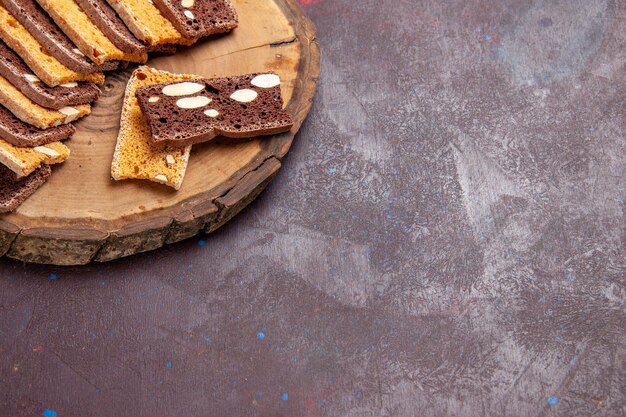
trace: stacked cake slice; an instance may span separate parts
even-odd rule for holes
[[[101,94],[99,86],[104,84],[105,72],[125,68],[130,63],[146,63],[149,52],[174,53],[177,45],[191,45],[201,37],[230,31],[238,25],[237,16],[229,0],[122,0],[0,0],[0,213],[12,211],[43,184],[51,174],[50,165],[64,162],[70,156],[70,149],[62,142],[71,138],[76,129],[72,123],[91,113],[91,105]],[[170,186],[180,187],[189,155],[188,146],[170,152],[165,159],[171,170],[159,170],[172,179]],[[190,76],[164,76],[154,74],[153,82],[167,82],[194,78]],[[131,110],[126,117],[133,122],[135,115]]]
[[[170,186],[178,190],[181,186],[188,163],[191,146],[210,141],[219,136],[226,138],[250,138],[289,131],[293,125],[291,115],[284,110],[279,76],[273,73],[255,74],[209,79],[188,75],[175,75],[145,66],[135,70],[127,87],[121,117],[121,125],[111,171],[114,179],[145,179]]]

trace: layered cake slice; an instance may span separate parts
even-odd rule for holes
[[[109,39],[92,21],[79,6],[74,0],[37,0],[41,7],[52,17],[55,22],[63,31],[77,46],[79,50],[92,60],[99,64],[113,60],[121,60],[125,61],[143,63],[147,61],[147,51],[143,50],[131,53],[122,51],[116,46]]]
[[[18,147],[34,147],[48,144],[49,143],[67,140],[75,133],[75,128],[72,124],[67,124],[47,129],[39,129],[29,125],[16,118],[8,109],[0,105],[0,138],[12,145]]]
[[[291,115],[283,109],[279,75],[271,73],[264,73],[222,78],[204,79],[191,82],[167,83],[143,87],[137,90],[137,99],[150,128],[152,144],[158,147],[167,146],[186,146],[208,141],[219,135],[232,138],[247,138],[289,131],[293,125]]]
[[[43,165],[27,177],[22,179],[16,179],[14,174],[11,170],[0,164],[0,213],[6,213],[11,212],[18,208],[21,204],[44,184],[51,175],[51,168],[47,165]]]
[[[38,4],[35,0],[0,0],[0,5],[4,6],[32,35],[39,43],[43,45],[48,52],[70,69],[82,73],[94,73],[119,69],[124,67],[125,63],[112,61],[101,64],[97,64],[87,58],[56,25],[47,14]]]
[[[185,38],[181,33],[177,31],[170,21],[166,19],[154,5],[152,0],[106,0],[115,10],[135,36],[150,46],[155,46],[169,44],[175,44],[190,45],[194,43],[196,39]]]
[[[15,86],[26,96],[35,103],[43,107],[58,110],[65,107],[91,103],[96,100],[100,94],[100,90],[95,84],[86,82],[73,82],[54,87],[50,87],[44,84],[26,65],[19,56],[14,53],[0,39],[0,74]]]
[[[185,38],[198,38],[231,31],[238,26],[238,18],[235,10],[229,0],[153,0],[154,4],[159,10]]]
[[[46,49],[28,32],[26,28],[13,17],[4,7],[0,6],[0,38],[13,50],[20,56],[39,78],[48,85],[53,87],[65,83],[83,81],[93,82],[99,85],[104,84],[104,75],[101,73],[95,73],[89,74],[83,73],[79,73],[68,68],[48,53]]]
[[[29,124],[39,128],[44,129],[70,123],[89,114],[91,109],[90,105],[87,104],[63,108],[58,110],[48,109],[40,106],[34,103],[23,94],[5,78],[0,76],[0,104],[7,108],[19,119]]]
[[[113,158],[111,170],[112,177],[116,180],[133,179],[143,179],[165,184],[178,190],[181,187],[187,166],[191,147],[158,150],[151,146],[150,137],[150,132],[137,101],[136,92],[138,88],[158,83],[190,81],[200,77],[189,75],[177,75],[143,66],[134,71],[126,89],[122,109],[119,134]]]
[[[0,139],[0,163],[8,168],[15,173],[17,178],[21,178],[29,175],[44,164],[47,165],[62,163],[69,157],[70,153],[69,148],[60,142],[55,142],[42,146],[31,148],[26,148],[16,147]]]
[[[147,49],[146,45],[137,39],[128,29],[122,20],[105,0],[76,0],[77,3],[91,20],[108,38],[116,47],[125,52],[134,54],[145,53]]]

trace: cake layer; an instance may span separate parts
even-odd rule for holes
[[[67,124],[47,129],[41,129],[28,125],[17,118],[5,107],[0,105],[0,138],[14,146],[19,147],[34,147],[49,144],[47,143],[57,142],[69,139],[75,132],[75,128],[72,124]]]
[[[124,63],[112,61],[101,64],[97,64],[87,58],[56,25],[47,14],[38,4],[35,0],[0,0],[0,5],[4,6],[32,35],[50,54],[70,69],[80,73],[94,73],[120,69],[124,67]]]
[[[0,40],[0,74],[15,86],[25,95],[35,103],[43,107],[58,110],[64,107],[87,104],[96,100],[100,94],[100,89],[93,83],[80,82],[78,83],[74,82],[54,87],[50,87],[46,85],[37,77],[32,72],[21,59]]]
[[[143,63],[147,61],[147,53],[145,50],[140,52],[131,53],[125,52],[116,47],[109,39],[92,21],[76,2],[75,0],[37,0],[40,6],[52,17],[55,22],[71,40],[75,43],[79,50],[93,61],[99,64],[113,60],[121,60],[125,61]]]
[[[134,71],[127,86],[122,109],[119,134],[113,158],[111,170],[112,177],[116,180],[131,179],[144,179],[164,184],[174,188],[178,190],[182,185],[188,162],[191,147],[158,150],[151,146],[149,129],[136,99],[136,90],[141,87],[164,82],[192,80],[199,77],[190,75],[177,75],[143,66]]]
[[[106,0],[115,10],[135,36],[150,46],[154,46],[166,44],[174,44],[191,45],[197,40],[186,38],[179,32],[175,28],[170,21],[166,19],[154,5],[152,0]]]
[[[76,2],[91,20],[111,41],[114,45],[124,52],[137,54],[146,52],[147,48],[145,44],[138,40],[129,30],[110,5],[104,0],[76,0]]]
[[[5,78],[0,75],[0,104],[7,108],[19,119],[29,124],[39,128],[44,129],[70,123],[89,114],[91,109],[90,105],[82,105],[71,107],[67,107],[57,110],[48,109],[40,106],[34,103],[23,94]]]
[[[82,81],[94,82],[99,85],[104,84],[104,75],[101,73],[93,73],[91,74],[79,73],[70,69],[48,53],[46,49],[31,35],[25,27],[14,18],[8,10],[0,5],[0,38],[13,50],[19,55],[39,78],[48,85],[53,87],[66,83]]]
[[[292,117],[283,108],[279,75],[272,73],[263,73],[221,78],[203,79],[195,82],[167,83],[143,87],[137,91],[137,99],[151,132],[151,142],[156,146],[187,146],[211,140],[220,135],[232,138],[249,138],[264,135],[269,135],[287,131],[293,126]]]
[[[0,139],[0,164],[4,165],[16,174],[17,178],[25,177],[29,175],[44,164],[48,165],[62,163],[69,157],[70,153],[69,148],[60,142],[56,142],[33,148],[24,148],[16,147]]]
[[[153,0],[154,4],[159,10],[185,38],[198,38],[231,31],[238,26],[238,18],[235,10],[229,0]]]
[[[18,208],[21,204],[44,184],[51,175],[51,168],[47,165],[42,166],[27,177],[22,179],[16,179],[14,173],[5,166],[0,165],[0,213],[6,213],[11,212]]]

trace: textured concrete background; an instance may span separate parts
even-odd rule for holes
[[[67,269],[30,266],[0,259],[0,416],[184,416],[327,416],[348,417],[626,416],[625,208],[626,186],[626,3],[622,0],[359,0],[300,0],[317,25],[323,53],[323,73],[315,107],[276,180],[255,203],[218,233],[110,264]]]

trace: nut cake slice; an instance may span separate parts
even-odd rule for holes
[[[104,83],[104,76],[101,72],[89,74],[76,72],[67,67],[51,55],[47,51],[28,31],[22,24],[21,25],[9,11],[0,5],[0,38],[13,50],[20,56],[39,78],[48,85],[53,87],[66,83],[80,81],[89,81],[100,85]]]
[[[8,168],[15,173],[18,178],[27,176],[44,164],[48,165],[62,163],[69,157],[70,153],[69,148],[60,142],[55,142],[42,146],[31,148],[24,148],[16,147],[0,139],[0,163]]]
[[[58,111],[42,107],[34,103],[23,94],[14,86],[4,78],[0,76],[0,103],[12,112],[16,117],[25,122],[41,129],[45,129],[58,126],[64,124],[70,123],[89,114],[91,110],[91,106],[87,104],[63,108]]]
[[[147,53],[145,50],[132,53],[125,52],[116,47],[111,41],[92,21],[79,6],[74,0],[37,0],[41,7],[52,17],[55,22],[63,31],[77,46],[79,50],[96,63],[100,64],[112,60],[121,60],[125,61],[143,63],[147,61]]]
[[[35,0],[0,0],[0,5],[4,6],[30,33],[50,54],[69,68],[80,73],[93,73],[118,69],[123,68],[126,64],[122,62],[109,61],[103,64],[97,64],[88,59],[55,24],[48,15],[38,4]]]
[[[4,107],[0,105],[0,138],[17,147],[35,147],[69,139],[75,132],[75,128],[72,124],[67,124],[47,129],[40,129],[29,125],[16,118],[13,114]]]
[[[151,142],[156,146],[186,146],[208,141],[219,135],[232,138],[247,138],[289,131],[293,125],[292,117],[283,108],[279,76],[273,73],[264,73],[221,78],[205,79],[192,82],[158,84],[140,88],[137,92],[137,98],[151,131]]]
[[[238,19],[236,11],[229,0],[153,0],[154,4],[165,17],[170,20],[176,29],[184,36],[188,38],[198,38],[231,31],[238,26]]]
[[[146,43],[150,46],[155,46],[167,44],[173,44],[190,45],[195,43],[196,39],[190,39],[186,38],[179,32],[175,28],[170,21],[166,19],[154,5],[152,0],[106,0],[116,11],[133,34],[138,38]]]
[[[149,129],[137,102],[136,93],[138,88],[153,84],[176,81],[187,81],[201,78],[193,75],[177,75],[143,66],[134,71],[126,88],[121,115],[120,128],[111,168],[112,177],[116,180],[133,179],[144,179],[164,184],[180,190],[187,167],[191,147],[159,150],[151,146]]]
[[[4,77],[21,91],[25,95],[35,103],[43,107],[58,110],[64,107],[86,104],[96,100],[100,94],[100,90],[94,83],[81,82],[77,83],[73,82],[54,87],[50,87],[45,84],[36,76],[32,72],[21,59],[21,58],[8,48],[4,42],[0,40],[0,76]]]

